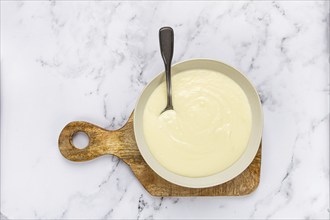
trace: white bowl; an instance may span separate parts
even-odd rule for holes
[[[153,156],[145,140],[143,132],[143,114],[146,103],[152,93],[165,79],[163,72],[156,76],[144,89],[136,105],[134,113],[134,128],[135,138],[140,152],[147,164],[160,176],[168,181],[181,186],[193,188],[202,188],[209,187],[221,184],[230,180],[237,176],[246,169],[253,160],[258,150],[261,139],[263,126],[263,116],[261,103],[257,91],[248,79],[244,75],[234,68],[222,62],[208,59],[194,59],[175,64],[172,67],[172,75],[174,75],[184,71],[195,69],[205,69],[215,71],[225,75],[232,79],[240,86],[247,96],[251,108],[252,118],[252,125],[251,134],[246,149],[239,159],[227,169],[212,175],[204,177],[195,177],[197,178],[183,176],[173,173],[162,166]]]

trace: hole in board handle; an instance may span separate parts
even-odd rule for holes
[[[88,135],[84,132],[79,131],[74,134],[73,133],[72,142],[74,146],[75,147],[79,149],[83,149],[87,147],[89,144],[89,140],[90,142]]]

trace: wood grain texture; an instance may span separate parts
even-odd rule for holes
[[[201,189],[183,187],[170,183],[156,174],[147,164],[142,157],[138,149],[135,139],[133,128],[133,112],[126,125],[120,129],[115,131],[109,131],[87,122],[78,121],[70,123],[64,127],[59,137],[59,147],[60,151],[64,157],[72,161],[87,161],[103,155],[112,154],[122,159],[125,163],[129,165],[131,169],[143,186],[151,195],[164,197],[171,196],[237,196],[246,195],[254,191],[258,187],[260,176],[261,154],[261,144],[255,158],[248,168],[235,178],[223,184],[207,188],[199,188]],[[72,143],[73,135],[79,131],[84,132],[88,135],[90,140],[89,144],[86,148],[82,149],[75,148]]]

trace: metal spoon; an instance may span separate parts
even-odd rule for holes
[[[165,108],[161,113],[161,114],[166,111],[169,110],[173,110],[172,98],[171,83],[171,63],[173,55],[174,39],[174,33],[172,28],[170,27],[162,27],[159,31],[160,50],[164,62],[165,68],[166,79],[167,97],[167,104]]]

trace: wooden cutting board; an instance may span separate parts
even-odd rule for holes
[[[64,157],[72,161],[87,161],[103,155],[115,155],[124,161],[131,169],[143,186],[151,195],[163,197],[174,196],[237,196],[246,195],[254,191],[258,186],[260,178],[261,154],[261,143],[257,154],[253,161],[245,171],[235,178],[223,184],[207,188],[189,188],[176,185],[169,182],[157,175],[147,164],[142,157],[138,149],[135,139],[133,128],[133,112],[126,125],[120,129],[115,131],[109,131],[87,122],[78,121],[70,123],[63,128],[59,138],[59,147],[60,151]],[[88,135],[90,140],[89,144],[86,148],[82,149],[75,148],[72,143],[73,135],[78,131],[84,132]]]

